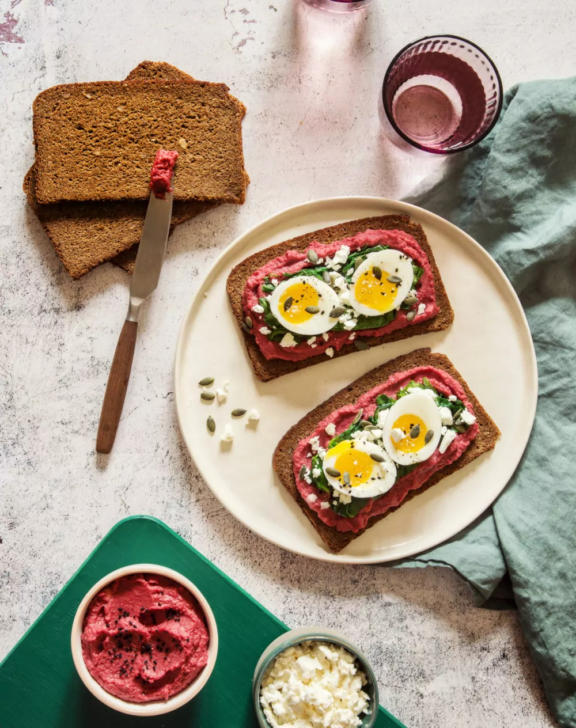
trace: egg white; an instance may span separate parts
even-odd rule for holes
[[[411,259],[396,250],[388,249],[389,250],[378,251],[368,254],[366,258],[359,266],[351,279],[350,292],[350,304],[357,312],[366,316],[372,316],[381,315],[399,307],[412,288],[414,276]],[[355,288],[356,283],[363,274],[376,265],[381,269],[383,278],[393,275],[401,279],[401,283],[397,287],[395,296],[386,296],[390,299],[383,308],[376,309],[359,302],[356,297]]]
[[[360,498],[366,498],[375,497],[387,492],[393,486],[396,479],[396,466],[384,449],[371,442],[365,442],[358,440],[350,441],[350,445],[354,444],[354,450],[360,452],[368,454],[377,454],[383,458],[383,462],[371,461],[372,468],[369,481],[355,486],[345,486],[341,480],[330,475],[325,471],[329,467],[334,468],[339,455],[332,455],[334,448],[328,451],[323,462],[324,473],[330,485],[336,490],[344,494]]]
[[[383,427],[382,438],[385,449],[391,458],[398,464],[409,465],[425,461],[433,454],[437,447],[440,439],[442,426],[440,411],[434,400],[422,392],[415,391],[398,399],[396,403],[389,409]],[[397,419],[404,415],[414,415],[418,417],[425,423],[427,430],[433,430],[432,439],[419,450],[415,452],[404,452],[398,449],[391,434]]]
[[[341,305],[338,295],[329,285],[315,277],[302,275],[284,280],[276,287],[270,298],[270,306],[272,314],[288,331],[303,335],[317,335],[327,332],[339,322],[337,318],[332,319],[329,315],[334,308]],[[311,286],[316,290],[320,297],[319,304],[320,312],[312,315],[310,319],[301,323],[295,323],[287,318],[280,300],[285,291],[299,282],[303,282]]]

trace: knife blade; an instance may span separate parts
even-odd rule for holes
[[[173,193],[167,193],[164,199],[159,199],[151,192],[131,283],[128,312],[117,345],[108,380],[100,418],[96,446],[96,451],[105,454],[110,453],[114,443],[126,395],[135,349],[138,321],[142,304],[157,288],[165,255],[166,245],[170,230],[173,198]]]

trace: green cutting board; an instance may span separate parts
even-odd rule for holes
[[[251,697],[251,681],[257,661],[268,644],[288,628],[180,537],[159,520],[144,516],[135,516],[121,521],[113,528],[0,665],[0,728],[103,728],[127,727],[166,728],[257,728]],[[155,718],[140,718],[123,715],[106,707],[90,694],[78,677],[71,657],[70,638],[72,622],[79,603],[94,583],[113,570],[134,563],[155,563],[177,570],[198,586],[212,607],[219,631],[219,650],[215,668],[207,684],[198,696],[177,711]],[[398,720],[381,708],[376,728],[404,728]]]

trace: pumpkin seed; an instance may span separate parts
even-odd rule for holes
[[[329,315],[330,318],[338,318],[344,314],[346,309],[342,306],[335,306],[337,307],[333,308]]]
[[[411,306],[417,303],[418,299],[414,296],[408,296],[404,299],[404,303],[409,306]]]
[[[372,423],[369,421],[367,420],[363,420],[359,422],[361,428],[365,429],[372,426]]]
[[[391,275],[387,277],[387,281],[391,283],[396,284],[398,285],[402,283],[402,279],[400,277],[393,275]]]
[[[306,475],[308,470],[305,464],[303,464],[300,470],[299,475],[300,479],[302,479],[303,480],[305,475]]]
[[[329,285],[332,283],[331,277],[329,272],[327,271],[323,271],[322,275],[323,281]]]
[[[239,417],[243,416],[246,412],[248,410],[241,408],[235,408],[230,414],[234,417]]]
[[[337,478],[339,478],[341,475],[340,471],[332,467],[326,467],[326,473],[332,477]]]
[[[373,267],[373,272],[374,276],[377,280],[381,280],[382,276],[382,271],[380,267],[376,265],[374,266]]]
[[[412,310],[410,310],[406,315],[407,321],[413,321],[416,315],[416,311]]]
[[[377,453],[371,453],[370,456],[373,460],[379,463],[385,462],[385,458],[381,455]]]
[[[199,381],[199,386],[207,386],[211,385],[214,381],[214,377],[205,377]]]
[[[215,398],[215,394],[211,392],[201,392],[200,396],[202,397],[200,398],[206,401],[213,401]]]
[[[415,439],[420,435],[420,425],[416,425],[411,428],[409,435],[410,433],[410,438]]]
[[[293,297],[289,296],[285,301],[283,307],[285,311],[288,311],[292,305],[293,303]]]
[[[343,481],[346,486],[350,486],[351,484],[350,474],[346,471],[345,471],[343,475]]]
[[[352,425],[356,425],[357,424],[362,420],[363,410],[362,408],[361,408],[356,415],[352,423]]]
[[[316,251],[311,249],[307,251],[307,257],[310,262],[314,264],[318,263],[319,257]]]
[[[214,433],[216,428],[216,424],[213,418],[210,415],[207,420],[207,428],[209,432]]]
[[[362,257],[357,257],[354,263],[354,269],[357,270],[360,265],[361,265],[363,261]]]
[[[429,429],[426,433],[424,440],[425,444],[427,444],[432,440],[434,435],[434,431],[431,429]]]
[[[309,306],[305,308],[305,311],[310,314],[315,314],[319,313],[320,310],[319,307],[315,306]]]
[[[246,317],[244,321],[244,322],[248,329],[252,329],[253,325],[253,323],[251,317],[247,316]]]
[[[369,349],[370,348],[368,344],[362,340],[355,340],[354,343],[356,349],[360,351],[365,351]]]
[[[466,432],[467,427],[463,424],[459,424],[454,427],[457,433],[462,434],[465,432]]]
[[[242,321],[241,328],[247,333],[251,333],[251,329],[243,322]]]

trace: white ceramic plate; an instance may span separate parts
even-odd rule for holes
[[[175,391],[179,423],[190,453],[209,487],[230,513],[262,537],[286,549],[312,558],[347,563],[374,563],[406,557],[435,546],[465,528],[487,508],[503,490],[523,454],[533,423],[537,397],[537,374],[535,354],[528,326],[517,296],[500,268],[472,238],[442,218],[409,204],[366,196],[320,200],[300,205],[273,216],[242,235],[216,260],[197,292],[184,319],[176,352]],[[423,346],[447,354],[503,433],[495,449],[412,500],[373,527],[338,554],[331,554],[272,470],[271,457],[279,440],[302,416],[356,378],[388,360]],[[264,384],[256,380],[224,289],[230,270],[244,258],[263,248],[304,233],[357,218],[403,212],[424,227],[455,312],[455,323],[447,331],[418,336],[325,362]],[[223,405],[201,402],[198,381],[207,376],[216,377],[215,387],[230,380],[229,400]],[[256,428],[247,426],[245,418],[232,422],[230,414],[235,407],[258,408],[262,417]],[[219,441],[226,423],[232,423],[235,435],[230,447]],[[208,434],[205,421],[210,414],[218,424],[215,436]]]

